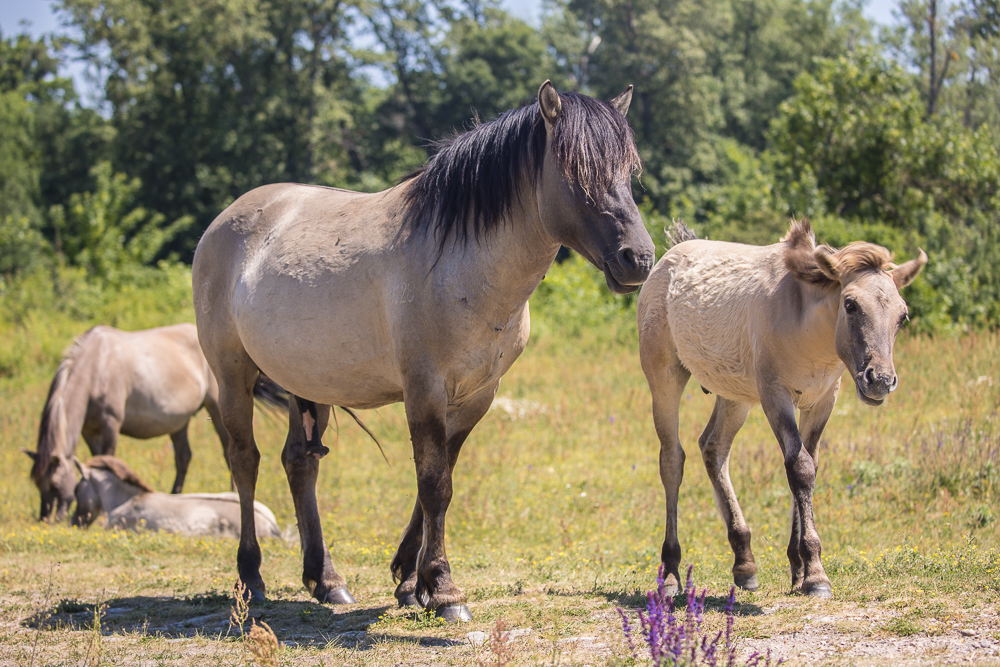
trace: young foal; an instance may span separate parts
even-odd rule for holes
[[[177,533],[192,536],[216,536],[240,538],[240,511],[238,495],[233,492],[210,494],[168,494],[156,492],[144,482],[122,461],[110,456],[95,456],[86,465],[72,457],[81,478],[75,489],[77,506],[71,522],[75,526],[89,527],[104,510],[108,513],[107,528],[139,529]],[[263,503],[255,502],[256,537],[280,537],[280,531],[273,513]]]
[[[677,504],[685,456],[678,437],[678,406],[690,375],[718,399],[699,443],[735,557],[734,580],[739,587],[755,591],[757,567],[751,551],[749,531],[728,476],[731,444],[753,404],[760,402],[782,450],[788,481],[793,495],[791,533],[788,549],[793,589],[818,597],[830,597],[833,589],[820,561],[821,543],[814,525],[812,503],[818,442],[835,403],[845,367],[849,370],[862,403],[878,406],[898,384],[891,356],[896,333],[908,312],[898,290],[912,282],[928,260],[925,253],[897,267],[890,264],[891,254],[881,246],[857,241],[840,250],[816,245],[809,222],[794,222],[782,243],[764,247],[700,240],[681,242],[666,253],[652,272],[637,302],[641,361],[652,395],[654,423],[661,443],[659,472],[666,492],[666,528],[662,556],[671,591],[678,590],[681,551],[677,536]],[[695,238],[679,223],[680,240]]]

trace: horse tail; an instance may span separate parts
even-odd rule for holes
[[[67,438],[65,395],[71,372],[84,343],[94,330],[93,328],[78,337],[74,341],[66,350],[54,376],[41,417],[37,446],[37,454],[34,459],[31,475],[36,482],[40,482],[45,476],[53,456],[59,454],[59,447],[65,445]]]
[[[254,398],[259,399],[268,407],[274,409],[282,408],[287,411],[289,404],[289,395],[287,391],[277,383],[262,373],[260,373],[253,387],[253,394]]]
[[[348,414],[369,436],[374,441],[387,464],[391,467],[391,463],[384,451],[379,441],[372,431],[368,428],[356,413],[351,409],[341,406],[337,406]]]
[[[698,239],[697,235],[689,228],[685,225],[681,219],[674,219],[672,227],[665,228],[665,231],[668,243],[672,247],[686,241]]]

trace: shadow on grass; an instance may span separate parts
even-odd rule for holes
[[[610,602],[627,611],[635,611],[639,609],[645,609],[648,595],[635,592],[610,590],[598,593]],[[763,615],[763,608],[756,604],[736,601],[733,608],[733,614],[738,617]],[[705,596],[705,611],[723,612],[728,601],[728,596]],[[674,596],[673,600],[675,609],[682,614],[686,607],[687,599],[683,592]]]
[[[184,597],[159,597],[143,596],[111,598],[101,604],[100,617],[102,633],[106,635],[136,634],[174,639],[199,636],[219,640],[241,637],[241,629],[230,622],[233,600],[230,596],[209,594]],[[244,629],[248,630],[252,622],[267,623],[281,641],[289,645],[327,645],[335,642],[339,646],[367,649],[377,640],[410,641],[428,646],[449,645],[446,640],[433,637],[392,637],[379,633],[370,636],[366,629],[388,610],[388,606],[349,609],[331,608],[312,601],[271,600],[251,605]],[[92,631],[95,621],[96,605],[65,598],[55,605],[22,620],[22,626],[45,631]]]

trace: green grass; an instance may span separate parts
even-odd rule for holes
[[[387,466],[373,443],[348,419],[330,431],[319,481],[319,508],[335,565],[347,578],[359,605],[332,609],[311,603],[301,584],[298,539],[265,542],[262,572],[272,600],[250,609],[287,644],[279,656],[286,664],[471,664],[495,659],[489,648],[468,645],[466,632],[491,629],[496,621],[533,631],[516,642],[516,664],[628,664],[631,660],[613,609],[637,605],[654,582],[662,536],[663,502],[647,388],[638,363],[634,323],[609,310],[603,322],[566,339],[546,310],[552,295],[534,308],[539,334],[500,386],[507,410],[494,409],[473,432],[458,464],[448,522],[448,551],[456,582],[466,590],[476,620],[465,627],[446,626],[395,608],[389,564],[417,491],[402,406],[391,406],[364,414],[392,462]],[[761,591],[741,594],[737,633],[747,640],[782,637],[810,629],[810,616],[836,615],[835,632],[854,637],[952,636],[1000,602],[1000,532],[998,528],[1000,335],[979,334],[955,340],[901,336],[895,355],[901,386],[880,410],[860,405],[848,381],[821,444],[815,514],[836,599],[826,604],[787,595],[788,489],[776,443],[759,408],[752,412],[734,447],[731,476],[752,530]],[[186,664],[242,664],[247,657],[228,620],[235,569],[235,542],[53,526],[36,523],[38,495],[28,478],[29,461],[17,448],[34,448],[37,424],[56,359],[41,354],[44,361],[0,380],[0,464],[7,473],[0,497],[0,663],[26,664],[34,651],[34,664],[79,664],[98,647],[104,664]],[[715,597],[728,594],[732,557],[695,444],[713,404],[692,382],[682,404],[681,436],[689,455],[680,504],[680,534],[685,564],[694,564],[696,581]],[[280,461],[285,419],[258,410],[255,427],[262,456],[257,498],[273,509],[282,527],[294,525],[294,513]],[[217,439],[202,412],[191,428],[193,459],[185,491],[225,491],[229,481]],[[146,441],[122,438],[118,453],[156,488],[166,490],[173,478],[172,450],[167,437]],[[93,636],[94,604],[105,603],[103,644]],[[15,335],[49,339],[69,325],[38,331],[29,323]],[[182,304],[162,317],[191,320],[190,306]],[[878,609],[878,620],[859,621],[852,613]]]

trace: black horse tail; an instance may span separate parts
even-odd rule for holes
[[[698,237],[692,230],[685,225],[681,219],[674,219],[672,227],[665,228],[666,237],[668,242],[671,247],[690,240],[696,240]]]

